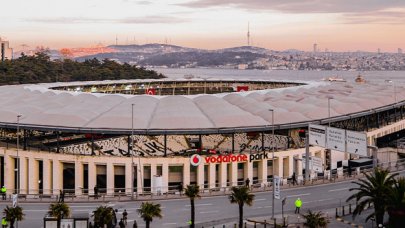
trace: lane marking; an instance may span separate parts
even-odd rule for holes
[[[164,223],[161,225],[176,225],[178,223]]]
[[[211,206],[214,204],[208,203],[206,204],[195,204],[195,206]],[[191,206],[189,203],[188,205],[184,205],[187,207],[191,207]]]
[[[273,206],[264,206],[264,208],[271,208]]]
[[[338,191],[347,190],[351,188],[341,188],[339,189],[334,189],[327,191],[329,192],[333,192]]]
[[[285,197],[289,198],[302,196],[306,196],[312,194],[310,193],[304,193],[304,194],[290,195]]]
[[[205,211],[199,212],[202,214],[215,213],[220,212],[217,210],[215,211]]]
[[[263,198],[259,198],[261,199],[255,199],[255,201],[265,201],[267,199]]]

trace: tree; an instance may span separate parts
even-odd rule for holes
[[[388,170],[376,168],[371,174],[365,173],[365,179],[360,179],[357,181],[351,182],[358,185],[358,187],[352,188],[348,191],[358,191],[346,200],[349,201],[355,198],[357,203],[355,210],[353,212],[353,217],[359,215],[364,209],[366,205],[373,204],[374,206],[374,212],[369,215],[366,219],[366,221],[375,216],[377,224],[383,224],[384,214],[387,207],[388,192],[391,187],[395,182],[395,176],[398,174],[391,175]]]
[[[326,227],[328,222],[327,218],[324,217],[321,212],[315,212],[315,213],[310,210],[308,210],[308,212],[302,216],[305,218],[304,226],[311,228],[315,228]]]
[[[62,202],[57,202],[59,203],[54,203],[50,204],[48,212],[48,215],[57,218],[57,227],[60,228],[60,220],[65,217],[69,217],[70,215],[70,208],[66,203]]]
[[[156,204],[147,202],[143,202],[138,210],[137,210],[139,215],[142,217],[146,224],[146,228],[149,228],[150,226],[150,222],[152,222],[154,217],[162,218],[161,209],[160,204]]]
[[[190,199],[191,211],[191,222],[190,227],[194,228],[195,226],[195,200],[196,198],[200,198],[199,191],[199,186],[197,185],[187,185],[187,186],[185,189],[185,195]]]
[[[15,221],[21,221],[24,219],[24,215],[22,207],[19,206],[13,207],[6,206],[4,209],[3,213],[7,221],[10,222],[10,228],[14,228],[14,225]]]
[[[400,177],[389,190],[388,195],[388,202],[387,209],[389,216],[389,223],[390,227],[405,227],[405,219],[404,221],[405,215],[405,177]]]
[[[238,204],[239,208],[239,228],[242,228],[243,226],[243,208],[246,203],[248,206],[252,206],[253,205],[253,201],[255,196],[252,194],[250,192],[249,188],[245,186],[240,186],[242,187],[232,187],[232,192],[230,196],[229,195],[229,199],[232,204],[234,203]]]
[[[104,225],[106,225],[111,224],[113,220],[115,215],[114,210],[112,207],[108,206],[100,206],[94,211],[93,212],[94,222],[94,226],[97,227],[104,227]]]

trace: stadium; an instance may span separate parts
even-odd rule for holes
[[[276,174],[285,181],[295,173],[301,180],[303,172],[302,158],[305,153],[305,131],[310,123],[330,126],[367,133],[368,145],[376,145],[377,139],[404,129],[405,123],[404,117],[405,91],[399,85],[346,82],[302,82],[263,80],[205,79],[186,79],[128,80],[16,85],[0,87],[0,172],[1,186],[5,185],[11,193],[18,188],[21,194],[33,194],[56,195],[61,188],[78,196],[93,193],[94,185],[109,196],[119,191],[127,194],[164,193],[176,188],[180,184],[198,184],[203,189],[223,188],[243,184],[248,177],[254,185],[267,185]],[[337,170],[351,158],[348,154],[338,152],[326,153],[324,148],[310,147],[310,155],[321,158],[324,171]],[[274,160],[267,152],[275,151]]]

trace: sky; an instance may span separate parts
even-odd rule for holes
[[[0,5],[0,37],[9,40],[12,47],[17,50],[21,50],[25,44],[31,47],[42,46],[58,49],[68,47],[87,47],[99,44],[108,45],[117,43],[125,44],[165,43],[197,48],[214,49],[247,45],[247,37],[248,23],[250,28],[251,45],[276,50],[297,49],[311,51],[315,42],[320,50],[341,51],[354,51],[358,50],[375,51],[396,52],[399,47],[405,50],[405,0],[29,0],[1,0]]]

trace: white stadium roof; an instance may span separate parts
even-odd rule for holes
[[[331,118],[348,118],[356,113],[365,112],[384,107],[388,109],[397,102],[405,100],[405,90],[398,88],[394,89],[392,85],[384,84],[327,83],[313,82],[306,85],[277,89],[209,95],[205,94],[188,96],[184,95],[166,96],[107,94],[73,92],[49,89],[52,87],[63,86],[84,85],[114,83],[128,83],[137,81],[122,81],[57,83],[30,85],[0,86],[0,126],[16,127],[17,115],[21,115],[20,124],[26,128],[38,129],[61,130],[81,132],[131,133],[131,107],[134,103],[134,133],[199,133],[232,132],[240,130],[265,130],[271,129],[271,113],[269,109],[274,109],[274,121],[278,128],[286,128],[296,126],[304,126],[309,122],[321,122],[328,118],[328,101],[330,97]]]

